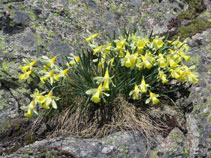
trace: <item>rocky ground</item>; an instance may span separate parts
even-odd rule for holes
[[[188,157],[195,158],[207,158],[211,156],[211,86],[211,0],[147,0],[143,1],[139,0],[31,0],[1,0],[0,5],[0,110],[0,152],[0,157],[88,157],[92,158],[125,157],[138,158],[142,157],[163,158],[171,158],[175,157],[180,158]],[[60,53],[64,55],[71,53],[76,53],[79,49],[87,47],[84,38],[88,36],[86,29],[93,33],[106,34],[112,36],[122,27],[126,27],[130,29],[137,28],[149,33],[153,30],[154,34],[164,34],[169,33],[171,38],[175,38],[179,35],[183,39],[188,38],[187,41],[191,49],[191,64],[195,64],[200,75],[198,84],[192,86],[190,96],[178,102],[183,109],[168,106],[151,110],[169,116],[169,132],[166,136],[160,135],[157,136],[158,142],[150,148],[147,147],[147,143],[143,136],[137,133],[125,132],[118,132],[101,139],[80,139],[72,137],[57,137],[49,139],[38,138],[37,135],[41,135],[48,130],[44,123],[37,130],[35,135],[24,132],[30,129],[36,120],[29,120],[22,118],[23,114],[19,109],[20,106],[29,104],[29,100],[28,95],[31,89],[18,81],[18,71],[22,58],[27,58],[39,56],[45,54],[56,54]]]

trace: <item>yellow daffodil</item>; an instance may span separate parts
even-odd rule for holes
[[[98,33],[91,35],[90,37],[86,38],[86,42],[88,43],[90,41],[94,39],[98,36]]]
[[[121,59],[121,65],[126,67],[129,68],[134,68],[136,66],[136,62],[138,57],[138,53],[132,54],[132,55],[128,52],[127,52],[124,58]]]
[[[146,44],[145,40],[138,40],[136,44],[138,49],[138,50],[142,50],[145,46]]]
[[[163,42],[161,38],[156,37],[153,41],[153,46],[157,49],[161,48],[163,46]]]
[[[141,93],[146,93],[147,91],[147,87],[150,87],[148,83],[147,85],[144,78],[143,78],[140,85],[139,86]]]
[[[165,75],[163,71],[159,71],[159,77],[161,80],[163,84],[168,82],[167,78],[165,77],[167,77],[166,73]]]
[[[148,36],[142,37],[144,36],[140,36],[136,38],[135,43],[137,47],[139,53],[141,53],[144,47],[149,43],[149,39]]]
[[[31,62],[27,61],[29,60],[24,59],[23,61],[27,64],[25,65],[21,68],[22,72],[24,72],[24,73],[29,70],[32,70],[33,66],[36,64],[36,60]]]
[[[151,59],[147,57],[147,52],[145,56],[142,55],[141,58],[143,62],[144,66],[145,67],[149,69],[152,67]]]
[[[105,73],[104,77],[94,77],[94,80],[97,80],[98,85],[99,83],[103,83],[103,87],[106,91],[110,90],[109,86],[111,82],[113,86],[115,86],[112,80],[113,77],[110,77],[109,74],[108,68]]]
[[[99,64],[98,62],[98,67],[102,67],[102,69],[104,69],[104,65],[106,58],[106,54],[104,54],[100,59]],[[94,60],[94,62],[97,62],[97,60]]]
[[[103,51],[103,45],[99,45],[101,46],[96,46],[93,50],[93,55],[95,55],[95,54],[100,52]]]
[[[27,110],[27,113],[24,114],[24,116],[29,118],[32,117],[33,112],[37,113],[34,108],[35,108],[35,104],[36,105],[34,100],[32,100],[28,106],[22,107],[20,108],[23,110]]]
[[[193,66],[189,68],[187,66],[183,65],[185,75],[187,76],[188,81],[193,83],[197,83],[198,81],[197,76],[198,78],[198,74],[191,72],[190,69],[194,69],[196,67]]]
[[[77,56],[71,54],[69,58],[68,56],[69,62],[67,64],[68,67],[72,67],[70,66],[75,67],[78,62],[79,64],[80,58],[81,57]]]
[[[130,54],[131,53],[127,52],[124,58],[121,59],[121,65],[127,67],[128,68],[132,66],[132,63],[130,58]]]
[[[176,68],[174,69],[170,69],[171,75],[172,77],[181,81],[181,82],[185,81],[185,73],[182,69],[181,71],[181,68]]]
[[[189,47],[187,44],[184,44],[182,47],[186,53],[188,51]]]
[[[158,58],[157,62],[158,60],[159,65],[161,68],[165,68],[167,66],[167,62],[163,55],[161,54],[159,54]]]
[[[186,62],[188,62],[190,58],[190,56],[187,56],[183,51],[179,50],[178,49],[178,54],[184,59],[185,59]]]
[[[35,104],[40,103],[38,104],[43,104],[45,101],[45,97],[42,95],[46,92],[45,91],[41,93],[40,94],[39,90],[36,89],[33,94],[30,95],[33,99],[35,102]]]
[[[101,99],[102,96],[103,98],[103,95],[109,96],[110,95],[102,91],[106,90],[104,88],[104,86],[103,88],[101,83],[98,87],[99,88],[87,90],[86,93],[86,94],[91,95],[92,95],[91,100],[95,103],[99,103]]]
[[[121,36],[119,40],[115,40],[116,46],[118,50],[119,48],[119,50],[123,48],[126,44],[126,39],[122,37]]]
[[[129,94],[129,96],[132,96],[134,100],[140,99],[139,93],[140,95],[141,91],[137,85],[135,85],[134,87],[134,91],[133,89]]]
[[[109,66],[110,65],[111,67],[115,66],[113,65],[114,59],[113,57],[112,59],[111,59],[107,62]]]
[[[58,74],[54,74],[54,76],[53,76],[56,81],[59,81],[60,79],[65,77],[69,70],[69,68],[68,68],[64,70],[59,70],[59,73]]]
[[[110,43],[106,44],[103,48],[103,52],[105,53],[108,53],[109,54],[112,48],[112,43]]]
[[[174,59],[169,56],[167,58],[167,62],[170,67],[176,67],[177,65],[177,64]]]
[[[120,49],[119,50],[119,57],[123,57],[124,55],[124,51],[126,50],[122,48]]]
[[[140,70],[144,68],[144,64],[143,61],[139,58],[137,58],[136,67]]]
[[[49,109],[51,104],[53,108],[56,109],[57,109],[57,105],[55,101],[56,100],[58,100],[60,98],[53,96],[53,91],[51,90],[45,97],[45,103],[43,104],[43,108]]]
[[[47,69],[52,68],[55,66],[55,62],[57,58],[57,56],[55,56],[52,58],[51,59],[46,56],[42,56],[43,60],[44,58],[45,64],[46,62],[45,69],[49,70]]]
[[[154,93],[150,92],[150,98],[149,99],[153,102],[151,103],[156,104],[160,101],[159,100],[157,97],[159,97],[159,95]]]
[[[97,93],[94,93],[91,99],[94,103],[99,103],[100,101],[100,97],[101,91],[99,90],[97,91],[95,92]]]
[[[31,74],[32,75],[34,71],[33,68],[31,71],[30,69],[27,73],[26,71],[25,73],[20,75],[20,79],[23,80],[25,80],[29,78]]]
[[[52,85],[54,82],[54,72],[56,71],[53,70],[49,72],[42,71],[42,73],[46,74],[45,75],[41,77],[40,78],[40,79],[44,84],[46,80],[50,79],[50,84]]]

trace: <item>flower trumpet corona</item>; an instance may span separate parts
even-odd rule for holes
[[[103,88],[107,91],[111,90],[110,89],[109,86],[111,82],[113,86],[115,86],[113,82],[112,83],[112,78],[115,76],[110,77],[109,74],[108,68],[105,73],[104,77],[95,77],[94,80],[97,80],[97,83],[102,83],[103,81]]]
[[[159,97],[159,95],[154,93],[150,92],[150,99],[149,97],[146,101],[146,104],[148,104],[151,100],[153,104],[157,104],[159,101],[160,100],[156,97]]]
[[[102,84],[101,84],[97,87],[99,88],[93,89],[91,89],[85,92],[87,93],[85,94],[92,95],[91,100],[92,101],[95,103],[99,103],[101,99],[102,96],[103,98],[103,95],[109,96],[109,94],[105,93],[104,90],[105,90],[102,86]]]
[[[90,41],[94,39],[98,36],[98,33],[95,34],[90,36],[91,37],[86,38],[86,42],[88,43]]]
[[[134,100],[136,100],[140,98],[139,93],[140,95],[141,91],[140,89],[136,84],[134,87],[134,91],[133,89],[129,94],[130,97],[132,95]]]
[[[148,83],[147,85],[145,81],[144,79],[145,78],[143,78],[140,85],[139,86],[141,94],[142,93],[146,93],[147,91],[147,87],[150,87]]]

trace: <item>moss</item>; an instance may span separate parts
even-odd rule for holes
[[[34,135],[29,135],[25,137],[24,140],[24,144],[30,144],[36,141],[36,136]]]
[[[209,28],[211,28],[211,22],[209,22],[205,20],[198,19],[194,19],[190,25],[186,26],[181,26],[178,30],[178,34],[175,36],[173,37],[176,38],[179,36],[181,39],[182,40],[183,40],[189,37],[193,36],[198,33],[200,33],[208,29]]]
[[[11,127],[11,122],[9,120],[5,120],[7,121],[3,121],[5,122],[1,124],[0,133],[0,134],[4,132],[10,127]]]
[[[185,19],[192,20],[196,18],[196,17],[200,15],[200,13],[204,11],[206,8],[203,2],[203,0],[185,0],[188,4],[189,7],[188,10],[181,12],[177,17],[177,18],[180,22],[184,20]]]
[[[177,31],[174,32],[171,37],[173,37],[173,39],[178,39],[176,38],[180,37],[181,41],[185,40],[185,39],[194,35],[197,33],[200,33],[208,29],[209,28],[211,28],[211,24],[209,16],[206,10],[206,7],[202,0],[185,0],[188,4],[188,10],[182,12],[172,21],[176,21],[171,24],[168,25],[172,26],[177,27]],[[190,20],[189,23],[191,23],[187,26],[181,25],[183,20]],[[196,19],[196,18],[200,16],[206,16],[209,18]],[[170,26],[169,28],[171,28]]]
[[[153,151],[152,153],[152,157],[154,158],[158,158],[157,154],[158,152],[157,151]]]

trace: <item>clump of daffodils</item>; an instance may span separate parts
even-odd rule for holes
[[[178,40],[170,41],[162,37],[154,36],[156,37],[143,36],[136,34],[138,33],[132,34],[127,33],[126,35],[118,37],[119,39],[114,40],[109,43],[108,42],[104,45],[100,45],[94,41],[98,34],[92,35],[85,40],[89,42],[89,44],[93,51],[93,55],[97,56],[97,59],[94,59],[94,62],[98,62],[98,69],[103,72],[106,68],[106,74],[110,73],[114,77],[109,78],[109,82],[104,82],[106,81],[105,77],[94,77],[93,80],[96,80],[100,87],[109,94],[109,91],[114,91],[120,93],[125,93],[127,90],[128,95],[134,100],[143,100],[147,104],[151,103],[156,105],[159,101],[159,98],[165,95],[159,91],[159,87],[165,86],[165,84],[169,84],[170,81],[175,79],[181,82],[198,83],[197,73],[190,71],[195,68],[193,66],[189,67],[186,64],[191,57],[187,55],[188,53],[188,47],[186,43]],[[89,90],[85,94],[92,95],[91,100],[96,103],[100,102],[100,98],[104,98],[103,93],[97,93],[97,100],[92,97],[96,96],[96,93],[90,93],[93,89]],[[108,87],[112,86],[113,88]],[[104,83],[102,87],[103,81]]]
[[[59,96],[65,90],[61,88],[66,88],[70,89],[72,95],[76,95],[86,99],[84,101],[84,106],[91,104],[103,104],[107,102],[112,102],[119,94],[127,99],[128,99],[147,104],[158,104],[162,98],[168,95],[168,91],[164,87],[170,84],[172,80],[176,80],[180,83],[198,83],[197,73],[193,72],[194,66],[187,67],[187,63],[191,57],[187,55],[189,53],[187,44],[178,40],[170,41],[163,37],[142,35],[138,35],[138,33],[129,33],[127,32],[118,38],[103,44],[101,44],[95,41],[99,34],[90,35],[86,40],[92,51],[80,54],[78,56],[72,55],[65,57],[66,61],[63,67],[59,66],[55,63],[57,56],[50,58],[44,56],[40,59],[31,61],[31,62],[24,60],[25,64],[21,69],[22,73],[19,78],[22,80],[27,80],[30,78],[38,78],[38,82],[43,83],[43,91],[37,90],[31,95],[32,99],[31,103],[21,109],[26,110],[25,117],[31,117],[33,113],[38,114],[37,109],[41,108],[46,109],[52,108],[57,109],[59,99],[62,100]],[[35,64],[39,61],[41,64],[37,65]],[[59,93],[56,91],[60,89]],[[73,96],[67,96],[71,98]]]
[[[38,89],[35,89],[34,93],[30,95],[32,99],[32,100],[28,106],[22,106],[21,109],[27,112],[24,115],[27,117],[32,117],[33,113],[38,115],[37,109],[41,108],[46,109],[51,109],[49,108],[57,109],[57,105],[56,100],[57,102],[60,98],[58,97],[53,95],[53,92],[58,85],[62,83],[67,75],[71,68],[67,67],[63,69],[57,65],[55,64],[57,57],[57,56],[50,58],[46,56],[42,56],[40,59],[29,61],[25,59],[22,61],[26,64],[21,67],[22,74],[20,76],[20,80],[24,80],[23,81],[27,80],[31,81],[32,80],[36,80],[37,83],[42,86],[37,88],[42,89],[42,93],[41,91],[40,93]],[[80,61],[79,60],[78,57],[72,56],[72,57],[76,58],[76,61],[74,61],[74,59],[67,63],[68,67],[70,65],[74,66],[76,62]],[[35,64],[39,61],[39,66]],[[44,90],[48,88],[48,92]]]

